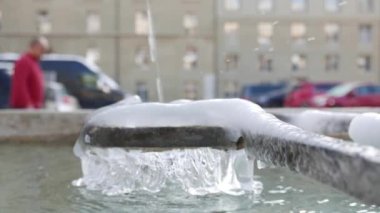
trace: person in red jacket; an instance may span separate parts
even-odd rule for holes
[[[29,50],[24,54],[23,54],[19,60],[15,62],[14,73],[12,78],[10,106],[13,108],[27,108],[38,109],[43,107],[44,103],[44,76],[39,64],[39,61],[42,56],[48,49],[48,42],[46,38],[41,37],[34,39],[30,42]]]

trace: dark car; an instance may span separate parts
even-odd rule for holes
[[[43,57],[40,64],[48,80],[52,81],[56,81],[64,85],[68,92],[76,98],[82,108],[97,108],[112,104],[123,99],[126,96],[117,83],[100,70],[97,66],[86,62],[83,57],[71,55],[55,54],[50,54]],[[19,58],[19,54],[0,54],[0,63],[14,63]]]
[[[272,84],[268,83],[266,84],[259,84],[247,85],[243,87],[241,94],[241,98],[257,103],[261,102],[263,95],[273,92],[281,90],[287,87],[287,84],[283,83]]]

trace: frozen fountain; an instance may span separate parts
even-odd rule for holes
[[[351,121],[359,114],[351,113],[329,113],[317,111],[310,111],[297,115],[269,114],[255,104],[240,99],[192,101],[181,100],[166,104],[162,103],[141,103],[136,97],[94,112],[86,123],[74,148],[74,152],[81,160],[83,177],[73,182],[77,186],[83,186],[91,190],[96,190],[108,195],[116,195],[141,191],[156,193],[171,185],[193,195],[204,195],[216,193],[225,193],[230,195],[261,194],[262,184],[254,179],[254,165],[256,159],[267,165],[284,167],[336,188],[368,203],[380,205],[380,151],[374,147],[364,146],[332,137],[348,138]],[[148,39],[151,61],[154,66],[158,101],[163,102],[163,95],[152,14],[149,0],[147,0],[148,32]],[[357,139],[357,126],[361,127],[361,119],[352,131]],[[378,134],[373,134],[372,138],[377,138]]]
[[[178,184],[182,189],[192,194],[204,194],[222,192],[230,194],[260,193],[261,185],[253,180],[253,161],[257,159],[271,165],[285,167],[336,188],[368,203],[380,204],[380,151],[375,148],[345,141],[310,132],[284,122],[265,111],[255,104],[239,99],[195,101],[194,102],[182,101],[167,104],[159,103],[124,103],[102,109],[89,118],[75,147],[75,152],[82,160],[83,177],[75,183],[91,189],[101,190],[108,194],[131,192],[135,190],[158,191],[165,187],[167,182]]]

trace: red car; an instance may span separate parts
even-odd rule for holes
[[[284,105],[287,107],[299,107],[308,106],[310,102],[310,101],[314,96],[325,93],[327,91],[338,84],[334,83],[315,83],[305,82],[307,83],[303,83],[296,87],[293,91],[289,93],[285,99]]]
[[[380,106],[380,85],[377,85],[369,83],[344,83],[333,88],[324,94],[315,96],[310,102],[310,105],[316,107],[360,107],[364,106],[371,107]]]

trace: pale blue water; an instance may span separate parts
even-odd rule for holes
[[[141,192],[112,197],[105,196],[98,192],[88,191],[82,188],[77,188],[71,185],[72,180],[81,177],[80,162],[72,153],[72,147],[65,146],[22,145],[0,145],[0,212],[311,212],[380,212],[380,208],[366,205],[340,192],[306,178],[283,169],[267,169],[256,171],[257,179],[263,183],[264,189],[261,195],[257,196],[250,195],[238,196],[232,196],[221,194],[202,196],[193,196],[185,193],[173,186],[159,193],[154,194]]]

